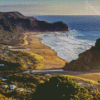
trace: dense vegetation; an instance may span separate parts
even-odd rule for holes
[[[1,94],[0,95],[0,100],[19,100],[17,99],[16,99],[12,97],[7,97]]]
[[[22,99],[29,100],[41,100],[39,99],[44,100],[100,100],[100,94],[98,90],[94,89],[94,91],[96,90],[97,92],[91,92],[91,88],[86,88],[82,86],[79,85],[70,78],[69,77],[61,76],[55,76],[50,78],[48,77],[42,78],[38,78],[43,76],[40,75],[26,74],[21,75],[23,74],[14,74],[10,74],[7,79],[10,79],[4,82],[0,81],[0,93],[6,96],[7,97],[19,98],[19,100],[24,100]],[[5,84],[9,85],[13,84],[17,85],[18,88],[23,88],[27,90],[31,90],[33,92],[27,93],[24,92],[26,91],[20,92],[19,92],[16,90],[7,92],[7,90],[10,88],[3,89],[1,88],[3,84]]]
[[[23,100],[25,97],[25,100],[31,100],[33,92],[34,93],[36,89],[36,88],[40,83],[45,81],[47,79],[43,80],[45,79],[39,79],[38,75],[28,74],[10,74],[6,77],[7,79],[7,81],[3,82],[4,81],[0,80],[0,93],[6,96],[7,97],[19,98],[19,100]],[[15,89],[14,91],[10,91],[10,88],[9,87],[5,88],[1,88],[3,87],[1,86],[5,84],[9,86],[12,84],[16,85],[18,89],[19,88],[23,88],[24,90],[24,91],[18,91]],[[27,93],[25,91],[26,90],[31,90],[31,92]],[[6,91],[9,90],[8,92]]]
[[[93,93],[93,94],[89,91],[90,90],[83,87],[78,85],[78,84],[68,77],[57,76],[55,77],[50,78],[50,80],[45,82],[46,83],[41,84],[37,87],[36,91],[33,95],[34,100],[41,100],[39,99],[44,100],[99,100],[100,98],[99,93],[95,94],[97,93]]]
[[[10,83],[11,81],[16,82],[22,82],[23,84],[28,83],[29,84],[33,83],[37,85],[39,84],[39,78],[36,76],[32,74],[18,74],[20,75],[14,74],[13,75],[11,74],[7,76],[8,81],[6,82]],[[32,88],[32,87],[31,86],[31,88]]]
[[[26,67],[22,60],[18,58],[17,57],[15,63],[14,60],[16,59],[12,60],[14,58],[12,58],[9,60],[10,59],[4,60],[2,56],[0,54],[0,64],[4,64],[4,66],[0,66],[0,71],[4,71],[15,70],[22,70],[26,69]]]

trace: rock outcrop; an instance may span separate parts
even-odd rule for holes
[[[3,30],[12,32],[17,31],[17,32],[26,31],[66,31],[68,30],[68,26],[62,22],[49,23],[44,21],[40,21],[33,17],[27,17],[18,12],[0,12],[0,30]]]
[[[74,60],[69,63],[66,63],[63,69],[65,70],[80,71],[85,71],[96,70],[100,70],[100,38],[98,39],[97,40],[95,44],[95,46],[88,50],[80,54],[79,55],[78,59]]]

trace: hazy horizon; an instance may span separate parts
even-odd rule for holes
[[[50,0],[52,1],[44,0],[16,0],[18,1],[12,0],[2,0],[4,1],[0,1],[0,11],[3,12],[14,11],[18,11],[25,15],[31,16],[38,15],[100,15],[100,1],[96,0],[95,1],[91,0],[69,0],[71,1],[67,0]]]

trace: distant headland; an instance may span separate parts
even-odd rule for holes
[[[42,32],[47,31],[68,31],[68,27],[65,23],[61,22],[50,23],[45,21],[40,21],[33,17],[28,17],[23,15],[19,12],[15,11],[16,12],[0,12],[0,30],[11,31],[11,32],[16,31],[44,31]]]
[[[30,32],[47,32],[62,31],[68,31],[68,25],[67,25],[64,23],[60,21],[59,22],[51,23],[44,21],[40,21],[33,17],[29,17],[25,16],[19,12],[15,11],[16,12],[0,12],[0,43],[7,44],[12,44],[17,45],[24,42],[22,40],[23,37],[21,33]]]

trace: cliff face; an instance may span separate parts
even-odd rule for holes
[[[66,63],[63,69],[65,70],[80,71],[85,71],[96,70],[100,70],[100,38],[98,39],[97,40],[95,44],[95,46],[88,50],[80,54],[79,55],[78,59],[72,61],[68,64],[69,63]]]
[[[18,31],[18,32],[21,31],[66,31],[68,30],[68,26],[62,22],[50,23],[44,21],[40,21],[33,17],[27,17],[18,12],[0,12],[0,30],[11,31],[11,32]]]

